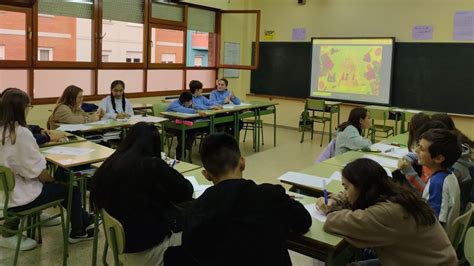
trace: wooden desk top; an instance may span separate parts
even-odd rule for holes
[[[90,164],[98,162],[103,161],[109,157],[114,151],[114,150],[104,146],[96,144],[92,142],[88,141],[81,141],[83,142],[70,143],[56,146],[52,147],[48,147],[40,148],[41,153],[45,156],[46,160],[54,164],[67,169],[73,167],[83,165]],[[93,151],[86,154],[73,155],[59,154],[53,154],[45,152],[56,147],[77,148],[92,149]]]
[[[66,137],[70,136],[75,139],[68,139],[67,141],[59,142],[48,142],[41,145],[40,147],[48,147],[53,146],[66,144],[70,143],[74,143],[84,141],[86,141],[86,139],[68,132],[56,131],[60,133],[60,134],[64,134]]]

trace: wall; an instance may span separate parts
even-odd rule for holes
[[[275,41],[291,41],[292,29],[296,27],[306,28],[306,41],[310,41],[310,37],[344,37],[395,36],[398,42],[412,42],[411,31],[414,25],[433,25],[433,39],[429,42],[452,42],[453,17],[456,10],[474,10],[474,1],[470,0],[367,0],[307,0],[305,5],[298,5],[296,0],[255,0],[250,2],[249,9],[261,9],[261,22],[260,39],[263,40],[265,30],[275,30]],[[303,102],[274,99],[273,101],[279,103],[277,123],[281,125],[297,127],[299,116],[304,107]],[[474,118],[455,118],[456,125],[464,132],[474,139]],[[240,82],[242,86],[238,94],[245,95],[250,91],[250,80],[245,74]],[[344,106],[340,119],[345,120],[352,106]],[[252,97],[246,97],[250,100],[268,100],[268,98]]]

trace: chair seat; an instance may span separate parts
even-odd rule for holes
[[[328,122],[332,119],[330,117],[316,116],[310,116],[309,118],[310,122],[311,120],[315,122],[324,123],[324,122]]]
[[[13,211],[8,213],[15,215],[16,217],[21,217],[28,216],[46,209],[56,206],[62,202],[64,200],[55,200],[57,201],[52,201],[39,206],[22,211],[16,212]]]

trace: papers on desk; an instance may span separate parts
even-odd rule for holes
[[[381,155],[383,155],[396,158],[399,159],[406,155],[408,152],[408,148],[402,148],[395,146],[390,145],[388,144],[380,143],[376,143],[371,146],[371,149],[376,149],[381,151],[382,152]]]
[[[319,189],[323,189],[323,179],[327,180],[326,178],[315,176],[310,175],[296,172],[288,172],[277,178],[281,181],[285,181],[289,183],[298,184],[303,185],[309,187],[314,187]]]
[[[382,166],[384,166],[390,168],[397,168],[398,159],[393,159],[388,157],[372,155],[367,155],[367,154],[362,157],[365,158],[371,159],[377,162]]]
[[[326,214],[325,214],[321,212],[317,209],[316,208],[314,203],[305,205],[304,206],[309,213],[310,213],[311,217],[318,220],[322,222],[325,222],[327,218]]]
[[[80,131],[87,130],[93,127],[82,124],[62,124],[61,126],[56,129],[56,130],[63,131]]]
[[[104,119],[106,120],[100,120],[95,122],[87,123],[87,125],[105,125],[109,123],[111,121],[108,119]]]
[[[194,190],[194,194],[195,198],[197,198],[202,195],[207,188],[211,187],[211,185],[201,185],[199,184],[194,176],[185,176],[186,179],[191,182],[192,185]]]
[[[55,146],[51,148],[43,151],[44,153],[60,155],[79,155],[77,156],[84,155],[90,153],[94,151],[94,149],[84,148],[65,147],[61,146]]]
[[[247,103],[241,102],[239,106],[248,106],[253,105],[251,103]]]
[[[154,123],[158,123],[163,121],[167,119],[165,119],[160,117],[150,116],[135,115],[131,118],[134,119],[136,121],[141,122]]]
[[[222,109],[231,109],[235,108],[235,105],[231,104],[225,104],[221,106],[224,108]]]
[[[188,113],[177,112],[177,114],[181,115],[179,116],[189,117],[193,117],[197,115],[197,113],[192,114]]]
[[[341,183],[342,179],[342,175],[340,171],[336,171],[328,178],[331,180],[340,181]]]

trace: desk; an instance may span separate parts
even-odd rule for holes
[[[327,233],[323,229],[324,223],[316,219],[312,218],[312,224],[308,232],[302,235],[296,234],[290,234],[287,243],[289,249],[294,251],[319,260],[325,261],[327,265],[346,265],[348,262],[350,257],[349,244],[345,241],[343,237]],[[315,198],[304,196],[300,202],[305,205],[308,204],[314,204],[316,200]]]
[[[41,145],[40,147],[48,147],[53,146],[66,144],[70,143],[74,143],[79,142],[86,141],[86,139],[75,135],[71,133],[67,132],[57,131],[59,132],[67,137],[70,136],[74,136],[74,139],[68,139],[68,141],[60,142],[48,142]]]
[[[66,235],[63,237],[68,237],[70,229],[70,215],[71,211],[72,193],[74,180],[74,172],[73,167],[78,166],[85,165],[105,160],[107,158],[114,152],[114,150],[88,141],[83,141],[81,142],[71,143],[59,145],[62,147],[91,149],[95,151],[86,154],[80,155],[70,155],[52,154],[45,152],[53,147],[48,147],[40,148],[41,153],[45,156],[46,160],[54,165],[59,166],[69,171],[68,189],[67,212],[66,220],[65,225],[65,229]],[[67,240],[64,248],[65,260],[63,261],[67,262],[68,250]]]
[[[134,103],[132,104],[132,108],[135,112],[140,111],[137,113],[141,113],[143,112],[149,114],[153,114],[153,106],[152,104],[138,103]]]
[[[349,151],[337,156],[336,156],[324,161],[323,162],[327,164],[330,164],[338,166],[343,167],[348,163],[358,158],[361,158],[365,153],[358,151]]]
[[[388,138],[383,141],[385,143],[397,143],[401,145],[399,146],[403,146],[405,147],[407,146],[408,138],[408,133],[404,133],[394,136]]]

